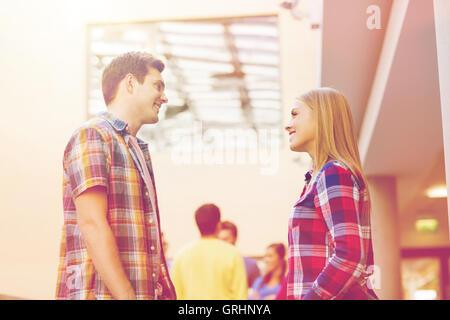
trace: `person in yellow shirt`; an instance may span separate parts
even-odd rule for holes
[[[247,300],[247,282],[245,266],[243,258],[239,251],[232,245],[217,238],[220,227],[220,210],[215,204],[205,204],[198,208],[195,213],[195,219],[201,235],[201,238],[183,248],[175,259],[172,270],[172,278],[176,291],[178,300]]]

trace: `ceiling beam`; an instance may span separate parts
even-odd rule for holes
[[[185,104],[192,113],[195,119],[198,119],[198,114],[194,108],[192,108],[191,102],[190,98],[188,94],[183,88],[182,84],[187,82],[186,81],[183,73],[180,69],[177,64],[171,56],[165,53],[165,57],[171,70],[174,75],[178,80],[174,85],[175,89],[179,94],[179,97],[185,101]]]
[[[169,47],[178,47],[187,48],[202,49],[221,52],[225,49],[223,47],[205,44],[191,43],[184,43],[178,44],[180,43],[169,42],[165,40],[162,40],[161,43]],[[238,52],[243,52],[252,54],[256,53],[260,54],[266,54],[279,56],[279,52],[278,49],[273,50],[265,48],[246,48],[240,47]]]
[[[450,64],[449,60],[450,52],[450,2],[447,0],[434,0],[434,10],[436,34],[437,53],[438,61],[438,69],[440,89],[441,102],[442,122],[443,132],[446,179],[449,222],[450,224]]]
[[[198,62],[210,63],[225,64],[229,64],[231,61],[220,60],[211,58],[194,57],[190,56],[184,56],[175,54],[171,54],[168,50],[163,54],[168,55],[172,55],[170,56],[176,59],[186,60]],[[278,68],[278,64],[257,63],[253,62],[246,62],[241,64],[252,66],[266,67],[273,68]]]
[[[235,45],[233,37],[230,31],[230,25],[225,23],[224,26],[224,34],[226,45],[229,50],[231,54],[231,58],[232,58],[231,62],[234,68],[234,72],[238,78],[244,78],[245,74],[242,70],[242,64],[239,58],[238,50]],[[240,86],[239,89],[241,104],[242,111],[246,120],[251,124],[253,123],[253,120],[250,107],[250,100],[248,91],[246,86]]]
[[[382,104],[387,82],[389,78],[390,72],[395,55],[407,9],[409,4],[409,0],[395,0],[392,5],[388,24],[376,72],[369,97],[366,110],[360,131],[359,140],[359,147],[362,165],[364,165],[369,149],[374,131]]]

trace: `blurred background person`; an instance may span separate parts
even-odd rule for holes
[[[219,239],[227,242],[235,246],[237,241],[238,232],[237,227],[233,222],[229,221],[223,221],[220,226],[220,230],[218,235]],[[254,282],[261,274],[259,268],[255,259],[248,257],[244,257],[244,261],[247,275],[248,287],[251,288]]]
[[[233,246],[217,238],[217,236],[220,226],[220,210],[215,204],[205,204],[198,208],[195,213],[195,219],[201,235],[200,239],[188,245],[182,249],[175,259],[172,271],[173,281],[177,294],[178,299],[183,300],[243,300],[247,299],[247,282],[244,261],[238,250]]]
[[[276,295],[281,288],[281,284],[285,276],[287,265],[285,257],[286,252],[285,245],[281,243],[276,243],[268,246],[264,257],[265,268],[265,275],[256,279],[252,287],[249,291],[249,300],[271,300],[275,299]]]

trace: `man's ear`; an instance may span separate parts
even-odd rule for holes
[[[128,93],[132,94],[134,90],[135,84],[135,76],[130,73],[126,75],[124,81],[125,79],[125,87]]]
[[[220,221],[216,226],[215,231],[215,235],[218,235],[221,229],[220,226]]]

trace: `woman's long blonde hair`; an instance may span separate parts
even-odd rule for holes
[[[314,117],[316,120],[316,140],[313,161],[314,170],[320,170],[329,160],[336,160],[345,164],[351,171],[356,178],[360,175],[363,180],[367,190],[368,190],[366,177],[363,172],[351,110],[345,97],[339,91],[327,87],[314,89],[301,95],[297,100],[303,102],[313,110]]]

